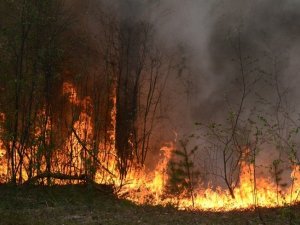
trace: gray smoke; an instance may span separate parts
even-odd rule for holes
[[[159,38],[171,48],[183,43],[187,46],[186,51],[189,56],[188,64],[193,80],[197,82],[197,92],[192,107],[193,118],[199,120],[212,119],[218,115],[224,105],[224,96],[231,89],[235,79],[239,75],[235,61],[236,57],[235,47],[239,38],[243,58],[252,59],[255,68],[270,74],[274,68],[273,62],[276,58],[280,84],[285,88],[289,88],[292,96],[291,100],[299,109],[298,88],[300,81],[298,73],[299,69],[299,53],[300,42],[299,38],[300,30],[300,2],[293,0],[284,1],[276,0],[257,0],[245,1],[231,0],[227,1],[217,0],[209,1],[189,0],[185,1],[175,0],[163,0],[157,5],[158,10],[153,13],[152,19],[156,25]],[[257,87],[263,89],[264,94],[268,99],[273,97],[265,89],[265,84],[260,83]]]
[[[90,0],[82,6],[82,1],[78,0],[71,3],[80,13],[80,19],[85,26],[79,25],[79,30],[83,28],[88,30],[91,47],[101,50],[103,32],[99,21],[105,21],[105,15],[115,17],[128,25],[140,21],[146,21],[152,24],[155,32],[154,38],[158,47],[168,55],[172,56],[176,55],[179,65],[169,77],[164,100],[169,116],[167,123],[160,132],[171,140],[178,134],[178,138],[195,132],[195,122],[225,121],[228,115],[229,106],[235,110],[241,94],[240,79],[241,72],[239,60],[241,57],[247,84],[259,79],[251,89],[251,93],[247,98],[245,109],[245,118],[251,114],[254,108],[259,112],[263,111],[266,115],[271,115],[275,112],[272,104],[276,104],[278,96],[274,88],[275,77],[277,77],[280,91],[287,101],[284,103],[294,119],[299,119],[300,103],[299,73],[300,69],[300,2],[296,0],[178,0]],[[267,158],[271,160],[269,151],[263,151],[260,164]],[[265,99],[262,103],[260,98]]]
[[[154,26],[156,43],[167,52],[177,52],[183,65],[177,70],[181,71],[169,78],[169,93],[177,93],[173,98],[168,96],[169,101],[175,101],[173,111],[178,111],[177,115],[173,115],[175,121],[181,121],[182,125],[173,129],[179,129],[187,124],[185,129],[191,129],[193,123],[199,121],[222,120],[226,117],[225,112],[229,102],[234,104],[238,101],[239,91],[237,80],[240,74],[237,50],[239,44],[247,76],[247,82],[251,82],[260,76],[260,80],[252,90],[253,94],[249,99],[249,109],[255,106],[257,96],[253,93],[258,93],[266,99],[275,102],[276,98],[274,91],[269,85],[274,79],[271,75],[277,74],[279,83],[282,90],[289,89],[289,104],[294,106],[295,113],[300,110],[299,97],[300,91],[298,87],[300,80],[298,73],[300,66],[299,60],[300,54],[300,2],[296,0],[248,0],[244,1],[236,0],[141,0],[91,0],[82,7],[82,1],[72,1],[72,3],[85,10],[81,12],[83,20],[87,20],[88,27],[83,28],[89,30],[95,45],[101,46],[100,38],[103,32],[97,23],[101,13],[112,15],[109,11],[114,12],[117,17],[127,23],[134,23],[139,20],[150,22]]]
[[[286,98],[285,106],[295,120],[299,118],[300,106],[300,87],[299,89],[300,79],[299,73],[300,69],[300,2],[296,0],[249,0],[245,1],[235,0],[184,0],[122,1],[120,6],[126,14],[145,20],[149,20],[155,26],[157,42],[169,52],[178,49],[184,64],[183,74],[175,75],[170,80],[170,93],[175,93],[175,97],[168,96],[174,103],[175,107],[172,112],[173,122],[173,129],[181,135],[195,132],[194,122],[225,121],[228,115],[228,103],[234,108],[239,100],[241,94],[238,80],[241,74],[239,56],[241,56],[246,76],[246,82],[250,83],[257,79],[259,80],[251,89],[252,94],[247,99],[245,110],[246,115],[251,114],[253,108],[268,115],[274,113],[273,105],[279,100],[274,87],[274,78],[277,77],[281,95]],[[266,157],[262,154],[261,163],[267,158],[272,161],[267,150]],[[257,101],[261,97],[272,104],[269,105]]]
[[[241,52],[249,78],[249,83],[259,73],[272,74],[276,68],[282,89],[288,88],[290,93],[289,100],[299,111],[300,105],[298,96],[300,92],[299,86],[300,80],[298,73],[300,66],[299,60],[300,52],[300,2],[296,0],[248,0],[244,1],[236,0],[153,0],[91,0],[82,7],[82,1],[72,1],[72,4],[84,9],[81,13],[83,18],[88,21],[88,27],[83,29],[89,29],[95,41],[95,45],[101,45],[99,36],[103,33],[97,23],[97,19],[102,12],[109,14],[113,10],[117,17],[122,19],[128,23],[133,23],[139,20],[148,21],[154,26],[158,45],[169,52],[178,51],[184,64],[183,76],[174,75],[172,79],[178,79],[169,83],[180,83],[184,86],[182,95],[188,94],[189,96],[181,98],[188,101],[190,118],[191,122],[220,118],[224,117],[224,110],[226,106],[225,97],[235,102],[238,88],[235,83],[240,71],[237,59],[238,58],[236,49],[239,41],[241,48]],[[255,92],[259,92],[266,98],[270,99],[274,98],[274,90],[267,88],[264,81],[271,79],[266,75],[256,87]],[[184,109],[188,108],[184,105]]]
[[[269,86],[274,80],[273,74],[277,74],[281,90],[288,90],[288,96],[289,104],[294,106],[294,113],[300,110],[299,97],[300,91],[298,87],[300,80],[298,73],[300,66],[299,60],[300,54],[300,2],[296,0],[248,0],[244,1],[236,0],[153,0],[97,0],[110,9],[116,10],[118,16],[130,23],[138,20],[149,21],[155,28],[156,40],[161,49],[171,52],[176,51],[184,64],[179,73],[170,77],[169,86],[169,93],[177,93],[173,98],[168,95],[168,101],[175,101],[176,107],[172,110],[178,112],[173,119],[182,123],[173,129],[182,129],[188,132],[196,121],[225,120],[228,107],[228,102],[234,104],[239,100],[239,83],[236,81],[240,75],[237,47],[240,46],[240,52],[244,65],[248,84],[260,76],[260,81],[253,87],[252,94],[248,101],[248,108],[257,107],[257,94],[273,103],[277,97],[274,92],[274,88]],[[271,107],[268,113],[273,113]],[[97,30],[93,25],[92,30]]]

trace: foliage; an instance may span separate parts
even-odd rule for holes
[[[173,152],[173,157],[168,166],[169,170],[168,177],[169,175],[168,183],[166,186],[166,194],[174,196],[183,196],[191,198],[194,205],[194,190],[196,186],[199,182],[198,178],[200,173],[196,169],[193,161],[194,161],[195,154],[198,148],[197,145],[190,150],[188,149],[189,145],[189,141],[190,140],[186,139],[179,142],[179,149]]]

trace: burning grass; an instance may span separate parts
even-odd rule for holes
[[[166,194],[168,184],[172,179],[170,172],[170,166],[176,152],[178,153],[176,140],[161,147],[161,153],[158,157],[154,170],[148,171],[145,167],[138,163],[136,158],[128,159],[127,164],[131,166],[126,172],[120,166],[120,154],[116,148],[116,99],[112,97],[113,106],[109,113],[111,120],[107,144],[103,144],[100,140],[96,141],[95,128],[92,124],[93,119],[89,111],[92,107],[90,98],[80,99],[74,86],[66,82],[63,87],[63,92],[74,109],[80,106],[83,111],[78,111],[77,120],[73,118],[68,134],[61,144],[61,148],[53,149],[45,148],[42,157],[40,153],[42,147],[38,145],[26,150],[23,145],[24,155],[19,152],[9,157],[9,151],[1,150],[2,144],[0,140],[0,183],[3,175],[3,182],[18,180],[18,184],[58,184],[62,185],[69,184],[77,184],[83,182],[90,182],[107,185],[112,185],[118,189],[118,196],[142,206],[146,204],[150,205],[173,206],[182,210],[190,209],[204,211],[214,211],[251,210],[257,207],[265,207],[269,208],[290,206],[299,203],[300,185],[300,168],[296,163],[291,169],[290,183],[283,188],[280,187],[279,182],[275,183],[269,177],[257,177],[255,171],[256,165],[246,157],[252,150],[245,147],[241,149],[242,157],[236,164],[238,181],[234,187],[230,184],[231,188],[206,186],[202,185],[201,179],[194,182],[192,181],[191,162],[187,157],[188,153],[185,145],[181,146],[185,152],[180,152],[183,162],[177,171],[185,175],[174,185],[176,189],[182,189],[180,193]],[[38,130],[35,139],[40,140],[40,131]],[[50,129],[50,125],[45,124],[45,130]],[[46,131],[45,139],[49,138]],[[184,169],[188,170],[189,174],[185,173]],[[224,171],[223,176],[229,174]],[[10,166],[12,161],[15,166]],[[9,179],[11,174],[14,179]],[[280,181],[278,176],[276,181]],[[10,167],[14,168],[12,172]]]
[[[179,211],[171,206],[164,207],[160,206],[136,205],[126,200],[120,200],[113,195],[92,187],[79,185],[75,186],[59,186],[45,187],[41,186],[13,187],[3,184],[0,188],[0,216],[1,214],[0,224],[7,225],[43,225],[58,224],[73,225],[77,224],[104,225],[120,224],[129,225],[142,224],[146,225],[169,224],[182,224],[186,225],[193,224],[209,225],[210,224],[221,225],[238,224],[242,225],[259,224],[263,223],[259,217],[257,211],[250,210],[225,212],[193,211]],[[269,209],[265,208],[260,209],[261,216],[265,224],[271,225],[300,224],[300,205],[292,207],[285,207]]]

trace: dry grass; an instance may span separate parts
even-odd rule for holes
[[[178,224],[187,225],[235,225],[233,224],[242,225],[262,224],[273,225],[300,225],[300,206],[290,208],[266,209],[261,210],[263,222],[259,218],[257,213],[249,211],[245,212],[213,213],[215,212],[196,212],[178,211],[172,207],[137,206],[127,201],[118,199],[110,194],[104,193],[96,189],[83,186],[43,187],[10,187],[3,184],[0,188],[0,225],[52,225],[56,224],[73,225],[77,224],[102,225],[116,225],[120,224],[125,225],[174,225]]]

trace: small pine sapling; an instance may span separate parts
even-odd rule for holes
[[[166,186],[166,194],[172,196],[183,197],[187,197],[191,198],[193,206],[194,208],[194,192],[198,177],[199,173],[195,168],[194,164],[193,159],[198,148],[197,146],[193,147],[190,151],[188,148],[189,141],[186,139],[179,141],[180,149],[174,151],[173,159],[169,162],[169,178],[168,183]]]

